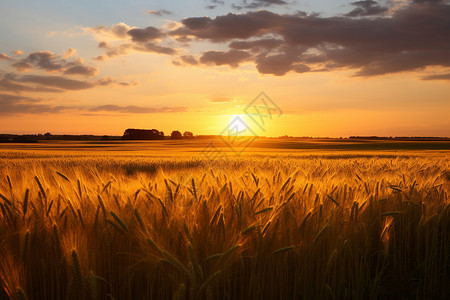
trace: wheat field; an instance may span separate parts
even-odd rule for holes
[[[446,153],[343,154],[339,153],[305,154],[252,154],[221,160],[210,160],[188,155],[159,157],[134,154],[76,155],[41,152],[2,151],[0,163],[0,299],[429,299],[450,298],[450,159]]]

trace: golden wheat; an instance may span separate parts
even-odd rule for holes
[[[73,157],[21,155],[19,160],[11,154],[0,162],[0,209],[0,299],[274,299],[349,298],[356,299],[379,298],[447,298],[450,294],[450,237],[449,180],[450,160],[446,154],[416,154],[405,156],[312,155],[280,156],[257,155],[214,161],[185,157],[152,158],[77,156]]]

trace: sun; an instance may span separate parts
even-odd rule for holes
[[[245,115],[240,115],[236,114],[229,117],[231,117],[228,124],[228,129],[237,133],[243,133],[247,130],[247,126],[245,118]]]

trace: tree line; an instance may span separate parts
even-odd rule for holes
[[[123,135],[123,139],[132,140],[162,140],[166,138],[163,131],[160,131],[156,129],[130,129],[125,130]],[[194,136],[192,132],[186,131],[182,134],[181,132],[176,130],[177,131],[172,131],[171,136],[170,134],[170,139],[174,139],[193,138]]]

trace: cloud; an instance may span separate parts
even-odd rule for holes
[[[64,53],[63,58],[65,59],[69,58],[74,55],[76,55],[74,54],[78,51],[76,49],[70,48],[68,50],[64,50]]]
[[[267,11],[259,11],[257,12],[250,12],[243,14],[235,14],[231,13],[222,16],[218,16],[213,19],[209,17],[198,17],[186,18],[182,20],[183,26],[172,31],[168,34],[178,37],[183,36],[192,36],[201,39],[206,39],[215,42],[222,42],[229,41],[233,39],[246,39],[261,35],[269,29],[274,29],[277,24],[277,19],[282,21],[282,17]]]
[[[442,3],[447,1],[445,0],[412,0],[412,2],[417,3]]]
[[[57,113],[70,108],[67,107],[49,105],[40,103],[40,100],[28,97],[5,94],[0,94],[0,115],[25,114],[32,114],[53,113]]]
[[[124,43],[117,45],[112,45],[106,42],[103,41],[98,44],[98,48],[102,48],[106,51],[104,55],[101,55],[94,58],[94,60],[101,61],[107,60],[105,58],[109,58],[129,53],[130,49],[132,49],[133,45],[134,44],[128,43]]]
[[[351,69],[355,71],[354,75],[366,77],[401,72],[421,71],[428,67],[450,67],[450,38],[450,6],[447,1],[420,1],[410,2],[388,15],[379,15],[386,10],[373,1],[359,1],[352,4],[364,11],[353,16],[321,17],[317,15],[298,14],[279,14],[267,11],[252,11],[240,14],[231,13],[213,18],[207,17],[186,18],[182,20],[182,26],[167,33],[172,37],[208,41],[215,43],[229,43],[228,50],[209,50],[200,54],[200,63],[210,65],[229,65],[234,68],[242,62],[252,62],[260,73],[281,76],[289,72],[309,72],[343,70]],[[370,14],[371,18],[359,18]]]
[[[217,97],[212,99],[211,98],[210,102],[215,103],[227,103],[234,102],[235,100],[234,98],[226,97]]]
[[[293,69],[294,58],[293,58],[283,54],[278,54],[274,55],[264,56],[256,59],[256,66],[258,71],[263,74],[272,74],[278,76],[284,75],[288,72]]]
[[[228,65],[232,67],[237,67],[240,63],[245,61],[251,56],[248,52],[244,51],[234,50],[229,50],[228,52],[218,51],[208,51],[204,52],[200,58],[200,62],[204,64],[220,66],[223,65]]]
[[[38,51],[29,53],[26,57],[15,62],[11,66],[18,70],[23,72],[32,70],[36,68],[48,72],[59,73],[63,73],[67,75],[75,75],[94,76],[98,74],[98,69],[94,67],[84,65],[83,60],[80,58],[70,61],[66,60],[76,53],[76,49],[70,48],[66,52],[65,50],[63,58],[49,51]]]
[[[23,72],[28,71],[32,69],[33,69],[33,65],[24,61],[19,61],[12,64],[13,67],[19,71]]]
[[[273,49],[277,48],[283,44],[284,42],[282,39],[268,38],[264,39],[263,39],[248,41],[235,41],[229,44],[230,49],[247,50],[252,50],[256,51],[266,49]]]
[[[184,56],[180,56],[180,58],[185,64],[192,65],[198,65],[198,61],[197,60],[194,56],[190,55],[182,55]]]
[[[251,9],[257,9],[267,7],[274,5],[288,5],[289,3],[285,1],[281,0],[254,0],[250,2],[248,0],[244,0],[239,4],[232,4],[232,7],[239,10],[244,8]]]
[[[105,111],[109,112],[132,113],[137,114],[160,113],[172,113],[183,112],[187,111],[187,107],[166,107],[154,108],[150,107],[132,106],[105,105],[99,106],[89,109],[92,112],[105,112]]]
[[[62,92],[62,90],[58,89],[43,87],[28,86],[23,84],[21,84],[13,80],[13,78],[8,78],[8,76],[7,76],[0,80],[0,90],[10,91],[13,92],[17,93],[24,92],[48,92],[55,93]]]
[[[66,90],[79,90],[88,89],[93,87],[97,84],[91,82],[69,79],[64,77],[58,76],[53,76],[31,75],[26,75],[22,77],[17,81],[28,83],[34,83],[46,86],[58,88]]]
[[[177,49],[166,46],[161,43],[166,35],[161,29],[151,26],[149,26],[143,29],[135,27],[126,32],[126,35],[121,35],[124,42],[120,43],[110,43],[104,40],[100,41],[98,45],[98,48],[104,49],[105,53],[99,56],[93,57],[93,60],[99,61],[103,61],[109,58],[127,54],[134,50],[135,51],[155,53],[159,54],[174,55],[177,53]],[[108,33],[111,29],[107,29]],[[105,28],[101,27],[105,30]]]
[[[170,11],[163,9],[159,9],[161,10],[149,10],[148,9],[147,14],[151,15],[160,16],[166,15],[170,15],[174,14]]]
[[[19,49],[16,50],[12,53],[17,56],[19,56],[23,54],[23,53],[24,52]]]
[[[352,2],[351,4],[356,7],[351,11],[344,15],[350,17],[371,16],[384,14],[388,12],[390,8],[381,6],[375,1],[371,0],[363,0],[365,1],[360,1]]]
[[[64,71],[64,74],[69,75],[73,75],[75,74],[87,76],[94,76],[98,74],[98,70],[97,68],[83,65],[76,65],[69,68]]]
[[[127,34],[131,37],[134,42],[137,42],[142,43],[161,38],[163,35],[161,31],[157,28],[150,26],[143,29],[137,28],[129,30]]]
[[[162,113],[178,113],[187,111],[187,107],[162,107],[154,108],[129,105],[131,106],[120,106],[111,104],[94,107],[78,106],[56,105],[45,104],[42,99],[0,93],[0,115],[27,114],[40,114],[59,113],[65,111],[77,111],[81,113],[88,111],[91,112],[113,112],[124,113],[139,114]]]
[[[450,80],[450,73],[445,73],[447,74],[440,74],[430,75],[423,77],[422,76],[422,80]]]
[[[4,53],[0,53],[0,60],[10,60],[11,58],[11,57]]]
[[[177,53],[178,52],[174,49],[169,47],[162,46],[154,43],[145,43],[147,44],[140,45],[136,45],[133,49],[140,51],[147,52],[151,52],[160,54],[173,55]]]
[[[58,56],[50,51],[38,51],[29,53],[27,57],[13,64],[12,66],[20,70],[27,70],[36,67],[48,71],[55,71],[60,70],[64,68],[64,62],[60,61]]]
[[[176,49],[170,47],[162,46],[158,44],[153,42],[143,43],[125,43],[114,46],[108,44],[102,41],[99,45],[100,48],[104,48],[106,50],[105,54],[95,57],[94,60],[103,61],[107,58],[115,57],[120,55],[124,55],[128,53],[133,50],[141,52],[157,53],[160,54],[173,55],[177,53]]]
[[[115,85],[126,87],[132,86],[136,86],[138,83],[134,81],[127,82],[109,77],[104,77],[97,80],[87,81],[76,80],[60,76],[30,75],[21,76],[13,73],[8,73],[3,75],[3,78],[0,78],[0,90],[6,92],[19,94],[23,92],[62,93],[60,92],[83,90],[102,86]]]
[[[171,63],[177,66],[187,66],[185,65],[194,66],[199,65],[199,61],[192,55],[183,55],[179,57],[179,60],[175,60]]]
[[[212,4],[205,6],[206,9],[215,9],[218,5],[222,6],[226,3],[225,2],[224,0],[210,0],[208,1]]]
[[[117,84],[123,86],[134,86],[138,85],[138,83],[134,81],[130,82],[125,82],[119,81],[110,77],[103,77],[96,82],[97,85],[102,86],[107,86],[113,84]]]
[[[124,23],[120,22],[111,26],[99,25],[101,26],[93,27],[83,27],[82,30],[93,34],[99,38],[102,39],[110,39],[115,40],[119,39],[119,40],[128,38],[128,31],[130,31],[133,27],[130,26]]]

